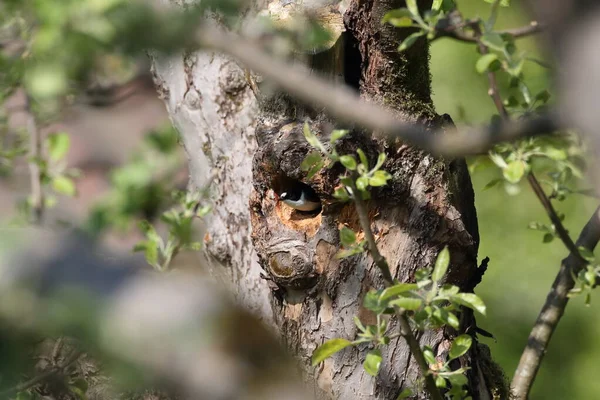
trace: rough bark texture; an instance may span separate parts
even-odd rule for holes
[[[286,96],[275,96],[257,101],[244,69],[225,56],[204,52],[167,59],[155,59],[155,76],[174,123],[179,128],[189,157],[193,186],[202,186],[213,167],[218,171],[214,187],[215,213],[207,223],[206,251],[229,275],[239,299],[277,326],[283,340],[297,355],[322,393],[340,399],[394,399],[404,387],[412,387],[417,393],[416,398],[427,398],[419,382],[419,372],[402,338],[393,340],[386,349],[380,375],[374,378],[365,373],[361,365],[367,350],[366,346],[344,350],[315,369],[307,368],[313,350],[327,339],[338,337],[353,339],[356,333],[353,317],[358,316],[365,323],[373,323],[373,315],[361,306],[364,294],[370,289],[383,287],[382,277],[369,256],[361,255],[341,261],[334,257],[339,248],[338,229],[344,224],[361,234],[353,205],[336,203],[331,196],[343,169],[340,165],[322,171],[310,182],[299,166],[310,149],[302,135],[302,126],[306,120],[324,142],[336,123],[318,110],[296,104]],[[468,291],[477,272],[478,234],[473,192],[464,161],[436,159],[403,143],[374,140],[366,133],[355,130],[338,145],[339,154],[353,153],[360,146],[374,165],[378,152],[386,152],[388,159],[383,167],[394,176],[389,186],[373,191],[369,211],[378,246],[390,265],[394,277],[401,281],[411,281],[417,269],[432,265],[439,251],[447,244],[452,254],[448,280]],[[402,120],[423,122],[436,129],[448,120],[436,114],[431,100],[428,45],[424,39],[419,41],[406,53],[397,53],[397,46],[410,32],[380,25],[381,18],[388,10],[404,6],[404,2],[387,0],[359,1],[349,1],[344,11],[346,50],[343,71],[324,71],[334,76],[344,74],[346,82],[356,88],[364,98],[396,110]],[[323,201],[323,211],[317,215],[301,215],[278,201],[277,193],[297,180],[312,186]],[[491,371],[484,371],[473,361],[476,349],[460,363],[472,368],[469,377],[472,397],[479,399],[490,398],[483,377]],[[421,343],[432,347],[443,361],[455,331],[427,331],[419,337]],[[340,68],[340,63],[331,61],[324,68]],[[398,329],[393,320],[390,329]],[[262,270],[266,279],[259,278]]]

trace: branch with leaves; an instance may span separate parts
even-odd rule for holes
[[[473,293],[460,293],[457,286],[441,284],[450,264],[450,255],[447,247],[440,252],[433,270],[423,269],[416,272],[416,283],[400,283],[393,278],[387,261],[380,253],[373,233],[365,199],[370,198],[369,187],[385,186],[392,176],[382,168],[386,160],[386,153],[379,154],[377,161],[372,168],[363,150],[357,149],[357,157],[353,154],[340,155],[335,148],[336,142],[347,134],[347,130],[332,131],[328,147],[319,140],[306,122],[304,129],[304,137],[316,150],[307,156],[301,166],[310,180],[325,164],[330,168],[337,163],[343,164],[347,172],[339,178],[342,185],[333,194],[339,201],[353,201],[365,239],[357,242],[357,233],[345,226],[340,229],[340,240],[343,247],[338,253],[338,258],[345,258],[368,251],[384,279],[384,288],[368,292],[364,300],[364,307],[376,314],[376,324],[365,326],[358,317],[353,318],[358,330],[358,338],[353,341],[340,338],[329,340],[315,350],[312,361],[315,366],[344,348],[368,342],[374,347],[367,354],[363,365],[367,373],[373,376],[378,375],[383,358],[381,349],[390,343],[391,339],[400,336],[405,340],[422,374],[425,388],[432,398],[439,400],[445,398],[439,390],[444,389],[452,399],[463,399],[467,394],[463,388],[467,383],[465,367],[453,371],[450,367],[451,361],[464,355],[472,345],[472,337],[464,334],[454,339],[447,360],[438,360],[430,346],[422,348],[412,329],[421,331],[449,326],[457,330],[461,327],[457,315],[462,305],[485,315],[485,304]],[[391,335],[387,332],[389,315],[396,315],[399,327],[399,334]],[[406,387],[398,398],[404,398],[412,395],[412,391]]]

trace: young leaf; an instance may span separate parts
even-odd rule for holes
[[[406,4],[408,9],[410,12],[414,17],[419,17],[420,19],[420,16],[416,0],[406,0]]]
[[[361,191],[365,191],[367,189],[369,181],[368,178],[361,176],[356,181],[356,185],[357,189]]]
[[[386,301],[391,298],[418,288],[418,285],[413,283],[400,283],[385,289],[381,294],[380,299],[382,301]]]
[[[396,9],[389,12],[385,14],[382,20],[382,24],[389,23],[396,27],[408,27],[412,25],[412,15],[410,11],[406,8],[399,8],[401,9]]]
[[[435,11],[439,11],[443,3],[443,0],[434,0],[432,5],[431,9]]]
[[[452,296],[451,301],[463,306],[467,307],[479,312],[484,316],[486,312],[486,307],[482,300],[476,295],[472,293],[459,293]]]
[[[399,395],[396,400],[403,400],[413,395],[413,393],[411,389],[407,388],[405,389],[403,389],[401,393]]]
[[[333,130],[331,133],[330,139],[330,143],[333,144],[338,140],[339,140],[349,133],[349,130],[342,130],[336,129],[338,130]]]
[[[302,171],[309,171],[315,164],[319,163],[322,159],[322,157],[320,153],[316,151],[313,151],[306,156],[302,162],[300,167]]]
[[[375,187],[382,186],[386,185],[387,181],[388,180],[392,178],[391,173],[390,175],[387,171],[383,171],[379,170],[380,171],[375,171],[374,176],[369,179],[369,183],[370,185]]]
[[[357,152],[359,156],[359,159],[366,169],[368,169],[369,165],[368,159],[367,159],[366,155],[363,150],[359,148],[358,150],[357,148]]]
[[[432,276],[433,281],[437,283],[443,278],[447,271],[450,261],[450,254],[448,248],[449,247],[445,247],[439,254],[436,260],[435,267],[433,271]]]
[[[356,243],[356,236],[355,232],[345,226],[343,226],[340,231],[340,240],[342,244],[346,247],[350,247]]]
[[[416,298],[403,297],[394,300],[389,303],[390,306],[393,306],[401,308],[407,310],[416,310],[420,308],[422,304],[423,300]]]
[[[466,334],[462,334],[453,340],[449,353],[450,360],[455,359],[463,355],[468,351],[472,344],[472,337]]]
[[[312,367],[317,365],[334,354],[353,344],[345,339],[340,338],[336,338],[325,342],[314,351],[312,357]]]
[[[363,366],[366,372],[372,376],[377,376],[379,371],[382,359],[381,351],[378,349],[374,349],[368,353],[364,362]]]
[[[57,161],[63,158],[67,153],[70,147],[70,136],[66,133],[55,133],[48,136],[47,140],[48,148],[48,152],[50,160]]]
[[[357,165],[355,158],[351,155],[342,155],[339,160],[342,165],[346,168],[352,171],[356,169]]]
[[[503,171],[503,175],[508,182],[514,184],[518,183],[522,178],[525,173],[527,166],[524,161],[520,160],[516,160],[509,163],[507,167]]]
[[[402,42],[398,48],[398,51],[401,52],[406,50],[412,46],[420,37],[424,35],[424,32],[420,31],[410,35]]]
[[[487,71],[490,67],[490,66],[494,61],[498,60],[498,55],[494,53],[489,53],[482,56],[477,60],[476,65],[476,69],[478,73],[482,74]]]
[[[324,147],[322,143],[320,142],[316,136],[311,130],[309,125],[306,121],[304,125],[303,132],[304,136],[308,143],[315,148],[318,149],[324,153],[326,152]]]
[[[59,175],[52,179],[52,186],[54,190],[58,193],[63,194],[69,196],[74,196],[76,193],[76,189],[75,184],[72,179],[62,175]]]
[[[435,381],[436,387],[441,388],[445,388],[446,386],[446,380],[441,376],[437,376]]]

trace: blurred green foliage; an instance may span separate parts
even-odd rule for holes
[[[494,357],[511,377],[516,367],[532,326],[541,308],[562,260],[568,254],[563,244],[557,240],[544,244],[541,232],[528,229],[529,223],[535,221],[549,223],[548,217],[538,200],[526,184],[520,182],[521,190],[512,197],[500,185],[484,191],[486,185],[501,174],[497,169],[489,168],[475,171],[473,178],[481,239],[480,258],[491,257],[490,267],[476,291],[488,305],[488,317],[478,319],[478,324],[495,335],[496,340],[482,339],[490,346]],[[597,361],[600,356],[600,342],[596,339],[600,329],[596,302],[594,297],[590,308],[584,307],[584,298],[576,298],[571,301],[559,326],[553,337],[531,395],[531,399],[594,399],[600,391],[600,382],[596,377],[598,370]],[[479,55],[473,45],[457,42],[450,39],[440,39],[431,46],[434,101],[438,112],[450,114],[457,123],[475,124],[488,122],[497,111],[487,93],[488,85],[486,76],[477,73],[475,65]],[[574,239],[597,206],[596,200],[581,196],[571,196],[562,202],[555,202],[558,211],[566,215],[564,223]],[[501,8],[497,23],[500,30],[522,26],[529,22],[527,13],[519,6],[523,3],[512,0],[510,8]],[[522,68],[534,93],[547,88],[552,92],[551,71],[528,61]],[[479,0],[464,0],[457,2],[465,17],[488,16],[490,6]],[[518,40],[519,45],[539,57],[544,53],[536,45],[535,37]],[[502,94],[509,92],[507,79],[501,79]]]

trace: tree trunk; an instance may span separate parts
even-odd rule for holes
[[[418,399],[427,398],[419,381],[420,373],[402,338],[393,339],[383,352],[384,360],[378,378],[366,374],[361,364],[368,348],[362,346],[342,351],[316,368],[309,368],[312,351],[324,341],[337,336],[353,340],[357,332],[352,317],[357,316],[365,323],[373,322],[373,315],[361,306],[366,291],[383,287],[382,277],[369,256],[363,254],[339,261],[334,256],[340,247],[338,229],[344,224],[361,234],[353,204],[338,204],[331,195],[344,169],[340,166],[322,170],[310,182],[299,166],[310,149],[301,132],[306,120],[319,137],[324,139],[337,124],[323,112],[295,102],[283,94],[262,98],[249,72],[227,56],[204,51],[169,58],[154,57],[155,80],[189,155],[192,187],[202,187],[216,168],[213,197],[216,208],[207,222],[206,253],[216,273],[227,276],[240,302],[277,327],[284,342],[294,351],[320,394],[341,399],[395,399],[404,387],[412,387]],[[432,265],[442,247],[449,246],[452,258],[447,280],[470,292],[477,275],[478,229],[471,183],[464,160],[440,160],[397,141],[376,140],[356,129],[337,145],[339,154],[349,154],[361,147],[374,165],[379,151],[388,154],[383,168],[394,175],[390,185],[371,192],[369,212],[378,247],[387,259],[394,277],[402,282],[413,281],[415,270]],[[356,0],[327,5],[327,11],[343,18],[346,31],[335,46],[306,60],[328,76],[339,77],[359,91],[363,98],[395,110],[401,120],[424,123],[434,129],[452,121],[436,114],[431,100],[428,44],[423,37],[407,51],[399,54],[396,49],[409,30],[380,25],[386,11],[404,6],[403,1],[383,0],[364,1]],[[318,215],[301,215],[277,200],[277,193],[299,181],[312,186],[324,205]],[[476,399],[491,398],[492,377],[489,368],[482,368],[477,345],[460,364],[471,368],[468,374],[470,394]],[[458,333],[447,329],[422,333],[418,341],[433,348],[440,360],[445,360],[451,340]],[[473,325],[467,317],[464,329]],[[394,320],[389,330],[398,330]]]

